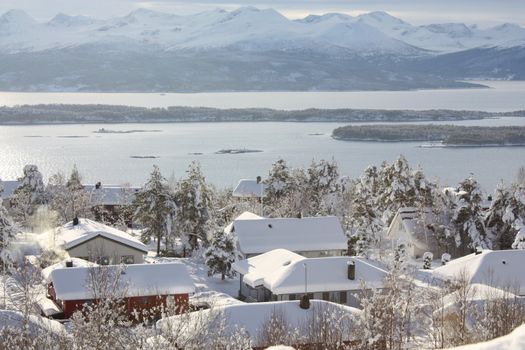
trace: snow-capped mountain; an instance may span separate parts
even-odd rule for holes
[[[340,89],[416,88],[425,87],[458,86],[452,81],[470,76],[433,70],[443,58],[450,62],[454,54],[468,55],[475,52],[479,70],[486,69],[500,78],[519,77],[525,74],[511,57],[495,60],[494,55],[503,52],[520,52],[525,49],[525,29],[515,24],[503,24],[486,30],[460,23],[435,24],[416,26],[383,12],[373,12],[354,17],[342,14],[311,15],[299,20],[290,20],[275,10],[243,7],[233,11],[217,10],[184,16],[139,9],[125,16],[105,20],[59,14],[47,22],[38,22],[22,11],[12,10],[0,15],[0,89],[55,89],[132,90],[189,90]],[[137,74],[136,81],[128,74],[130,70]],[[447,67],[446,72],[454,71],[453,67]],[[38,68],[31,67],[38,60]],[[484,55],[492,57],[484,61]]]

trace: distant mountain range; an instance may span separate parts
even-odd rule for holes
[[[327,90],[390,90],[471,86],[462,79],[525,79],[525,29],[515,24],[504,24],[486,29],[455,23],[416,26],[383,12],[373,12],[355,17],[336,13],[291,20],[272,9],[261,10],[251,7],[244,7],[230,12],[221,9],[187,16],[182,16],[139,9],[126,16],[105,20],[59,14],[47,23],[38,22],[22,11],[12,10],[0,15],[0,90],[25,91],[175,91],[185,92],[208,91]]]

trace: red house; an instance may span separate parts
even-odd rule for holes
[[[56,303],[62,310],[64,318],[70,318],[74,312],[102,298],[108,293],[116,295],[126,304],[128,314],[131,318],[134,311],[151,310],[157,310],[161,306],[166,306],[168,298],[173,298],[178,312],[183,312],[189,304],[189,294],[195,292],[195,287],[183,263],[161,263],[157,264],[113,265],[108,266],[60,268],[51,272],[51,282],[48,287],[49,298]]]

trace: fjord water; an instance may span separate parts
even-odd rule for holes
[[[154,93],[50,93],[30,92],[26,93],[12,92],[0,92],[0,106],[47,104],[96,104],[125,105],[141,107],[163,107],[176,106],[209,107],[225,109],[232,108],[267,108],[289,110],[297,110],[310,108],[331,109],[337,108],[370,109],[410,109],[414,110],[435,109],[474,110],[495,112],[525,110],[525,81],[471,81],[490,87],[484,88],[397,91],[358,91],[324,92],[317,91],[303,92],[235,92],[213,93],[168,93],[164,94]]]
[[[391,161],[401,154],[405,155],[412,166],[420,165],[429,178],[438,178],[442,184],[454,185],[472,173],[489,192],[502,180],[508,183],[514,179],[519,167],[525,165],[525,147],[447,148],[420,148],[421,142],[406,142],[386,143],[337,141],[330,137],[332,130],[343,124],[333,123],[197,123],[155,124],[0,126],[0,178],[4,180],[13,179],[21,175],[22,167],[28,163],[37,164],[46,177],[58,171],[68,172],[75,163],[83,175],[85,182],[124,183],[139,185],[147,178],[154,164],[159,165],[166,176],[174,175],[179,178],[193,159],[200,162],[209,181],[220,187],[233,185],[241,178],[254,178],[258,175],[266,175],[272,163],[282,156],[292,166],[308,166],[313,159],[335,159],[339,164],[341,174],[357,178],[369,164],[378,165],[385,160]],[[492,111],[525,109],[525,82],[496,82],[494,88],[468,91],[474,100],[465,99],[460,106],[458,97],[443,91],[433,91],[435,99],[427,101],[428,105],[440,101],[436,108],[471,109]],[[346,105],[336,95],[349,93],[312,93],[324,106],[358,108],[386,108],[421,109],[423,105],[419,91],[407,92],[366,92],[375,96],[375,101],[361,101],[359,106],[348,100]],[[113,95],[95,94],[106,98],[101,100],[79,101],[64,94],[53,95],[52,99],[42,100],[42,94],[36,93],[34,99],[25,101],[35,103],[110,103],[141,104],[140,95],[147,100],[148,94],[140,94],[121,101],[112,100]],[[274,93],[280,97],[278,102],[271,100],[266,93],[249,93],[258,98],[253,102],[239,99],[235,105],[233,96],[225,107],[274,107],[295,109],[293,101],[287,101],[288,93]],[[453,124],[494,126],[505,125],[525,125],[525,118],[505,118],[458,122]],[[162,132],[118,134],[106,134],[92,133],[100,128],[111,130],[158,129]],[[215,154],[218,150],[243,148],[263,151],[259,153],[227,154]],[[221,99],[216,98],[178,104],[214,106]],[[411,94],[412,98],[401,101],[387,100],[390,94]],[[317,101],[303,96],[303,107],[321,107]],[[473,97],[481,91],[489,93],[484,99],[478,101]],[[512,91],[507,106],[501,91]],[[27,94],[18,95],[18,101],[25,99]],[[244,93],[231,93],[234,97],[244,96]],[[3,92],[0,96],[0,104],[7,103],[2,99]],[[134,156],[158,158],[130,158]],[[189,95],[188,100],[196,97]]]

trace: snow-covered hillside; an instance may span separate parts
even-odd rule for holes
[[[39,23],[22,11],[12,10],[0,16],[0,52],[35,51],[93,43],[124,42],[158,45],[166,50],[187,49],[205,49],[237,45],[254,49],[284,49],[291,46],[311,49],[334,46],[355,50],[403,53],[415,53],[415,48],[445,52],[452,52],[482,46],[499,46],[525,42],[525,29],[513,24],[506,24],[483,30],[473,26],[469,27],[461,23],[436,24],[415,26],[384,12],[373,12],[356,17],[340,14],[329,14],[321,16],[309,16],[300,20],[291,20],[272,9],[259,9],[252,7],[243,7],[230,12],[218,9],[193,15],[181,16],[139,9],[123,17],[101,20],[80,16],[57,15],[47,23]]]
[[[138,9],[125,16],[103,20],[60,13],[46,22],[38,22],[22,11],[12,10],[0,15],[0,90],[25,91],[174,91],[333,90],[360,90],[464,87],[457,80],[485,77],[501,79],[525,79],[525,66],[521,59],[525,51],[525,29],[515,24],[505,24],[486,29],[455,23],[416,26],[383,12],[373,12],[354,17],[336,13],[309,16],[294,21],[271,9],[242,7],[234,11],[216,10],[185,16]]]

